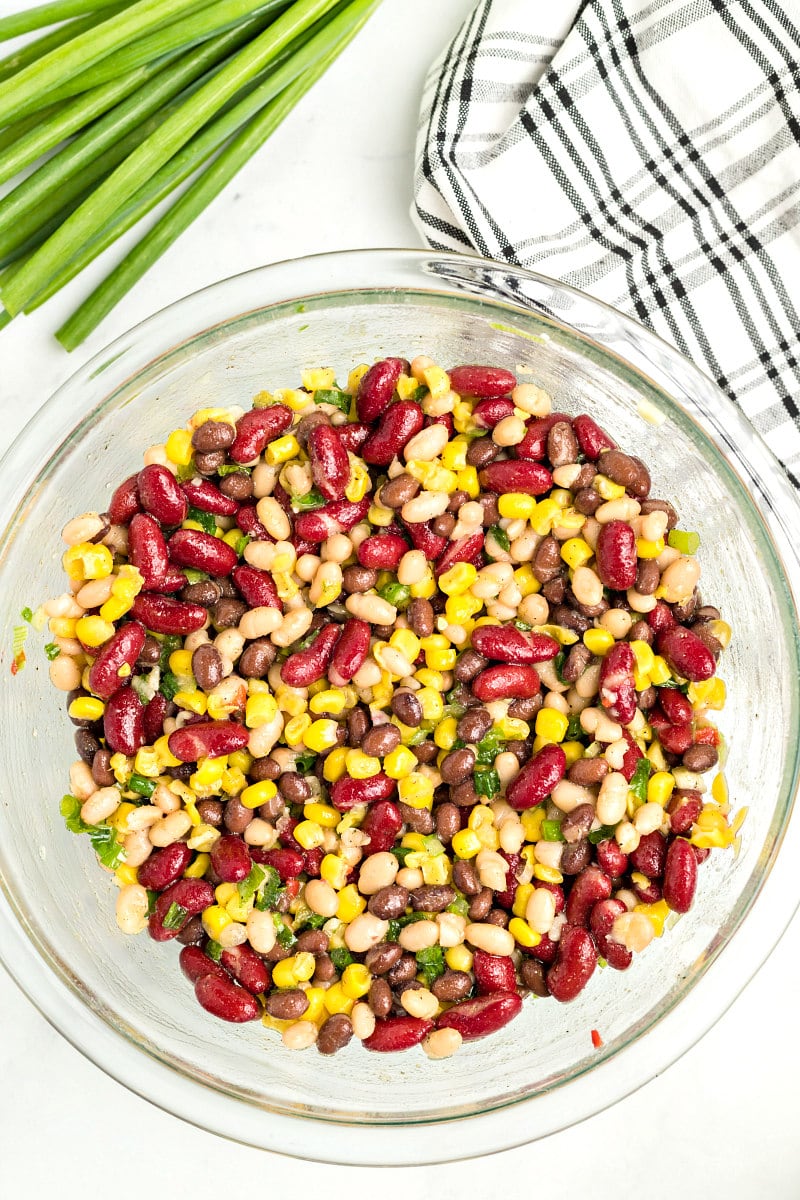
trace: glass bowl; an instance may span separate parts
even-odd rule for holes
[[[95,1063],[142,1096],[195,1124],[252,1145],[333,1162],[376,1164],[424,1163],[491,1152],[541,1137],[591,1115],[646,1082],[695,1042],[723,1013],[777,941],[798,903],[798,828],[788,823],[797,788],[799,645],[795,597],[800,591],[800,568],[792,534],[799,526],[797,500],[776,461],[730,401],[675,350],[603,304],[544,277],[489,262],[435,252],[357,251],[277,264],[231,278],[178,303],[128,333],[77,373],[41,410],[2,460],[4,715],[0,737],[4,778],[0,814],[0,956],[27,995],[56,1028]],[[720,850],[702,866],[695,907],[622,973],[598,970],[583,994],[569,1006],[534,999],[503,1032],[434,1064],[418,1050],[395,1056],[368,1055],[355,1043],[333,1058],[291,1052],[259,1024],[228,1027],[203,1013],[178,969],[176,947],[124,936],[115,928],[113,880],[99,869],[87,841],[68,834],[57,810],[74,754],[71,728],[49,683],[41,638],[29,637],[27,668],[12,678],[9,651],[20,610],[62,590],[60,530],[69,517],[91,507],[103,510],[114,485],[137,468],[143,451],[202,406],[231,401],[246,406],[264,386],[294,385],[306,364],[334,365],[342,376],[352,364],[394,353],[410,357],[425,352],[444,365],[478,360],[507,366],[551,391],[559,410],[590,410],[620,444],[651,466],[654,493],[677,502],[685,528],[700,530],[705,602],[719,605],[735,634],[721,665],[730,695],[720,723],[729,745],[727,771],[733,807],[749,805],[738,857]],[[599,1030],[604,1044],[595,1050],[590,1031]]]

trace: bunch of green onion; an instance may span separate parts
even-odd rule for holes
[[[178,197],[55,334],[68,351],[80,344],[148,269],[239,171],[356,34],[380,0],[53,0],[23,13],[0,17],[0,42],[54,25],[0,62],[0,189],[6,186],[0,209],[0,328],[19,314],[34,311],[177,188],[185,184]]]

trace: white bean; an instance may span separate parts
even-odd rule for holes
[[[508,956],[513,953],[515,946],[514,936],[506,929],[489,923],[469,923],[465,929],[465,938],[471,945],[488,953],[500,956]],[[409,930],[415,926],[408,926]]]
[[[117,787],[109,786],[97,790],[85,801],[80,810],[81,819],[89,825],[96,825],[112,816],[119,806],[121,801],[121,796]]]
[[[417,461],[430,461],[439,456],[447,444],[449,439],[448,430],[444,424],[433,424],[422,430],[410,439],[403,450],[403,455],[406,462]]]
[[[290,521],[278,502],[273,496],[266,496],[259,500],[256,506],[258,517],[268,533],[278,541],[283,541],[289,538],[291,531]]]
[[[362,912],[345,928],[344,939],[348,949],[355,953],[363,953],[375,946],[385,937],[389,927],[388,921],[382,920],[370,912]]]
[[[628,782],[620,772],[609,772],[602,781],[597,801],[596,812],[598,820],[604,825],[614,826],[626,816],[627,804]]]
[[[360,870],[358,883],[359,891],[364,895],[374,895],[383,888],[393,884],[399,869],[399,862],[395,855],[389,852],[380,852],[371,855],[364,860]]]
[[[149,902],[146,889],[138,884],[130,884],[122,887],[117,897],[115,913],[118,927],[125,933],[132,935],[139,934],[147,925],[147,917]]]
[[[439,926],[433,920],[423,920],[406,926],[399,932],[398,941],[402,948],[412,953],[432,947],[438,943],[439,935]]]
[[[423,491],[419,495],[408,501],[401,507],[401,514],[404,520],[413,523],[425,522],[444,513],[448,506],[450,498],[448,493],[439,493],[427,491]]]
[[[276,930],[272,914],[268,911],[262,911],[254,908],[248,915],[246,926],[247,938],[252,948],[259,954],[267,954],[273,949],[276,939]]]

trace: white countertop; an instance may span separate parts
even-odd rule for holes
[[[69,357],[55,344],[51,333],[89,290],[83,277],[38,313],[0,333],[0,451],[53,389],[112,338],[165,304],[204,285],[255,265],[317,251],[368,246],[418,245],[408,214],[417,105],[425,70],[472,5],[472,0],[387,0],[365,31],[215,204],[176,244],[84,347]],[[677,1064],[626,1100],[572,1130],[498,1156],[434,1168],[411,1168],[391,1185],[413,1190],[420,1200],[451,1200],[464,1196],[517,1197],[574,1194],[595,1199],[635,1197],[644,1200],[725,1196],[729,1200],[791,1200],[800,1196],[800,1139],[797,1135],[797,1079],[800,1074],[800,924],[796,920],[766,965],[711,1032]],[[386,1187],[387,1178],[376,1169],[351,1169],[303,1163],[231,1144],[164,1114],[108,1078],[79,1055],[45,1022],[4,973],[0,974],[0,1196],[30,1200],[52,1194],[64,1200],[104,1195],[123,1200],[156,1194],[208,1198],[233,1194],[289,1196],[313,1186],[334,1200]],[[5,0],[2,9],[32,8],[34,0]]]

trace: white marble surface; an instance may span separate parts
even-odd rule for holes
[[[417,100],[426,67],[470,8],[472,0],[387,0],[368,28],[209,212],[190,229],[82,350],[67,358],[51,338],[52,331],[88,290],[83,278],[31,319],[18,322],[0,335],[0,448],[4,450],[16,431],[53,389],[107,341],[160,306],[218,278],[266,262],[321,250],[366,246],[417,244],[408,213]],[[755,980],[697,1048],[639,1092],[576,1128],[499,1156],[437,1168],[411,1168],[389,1186],[412,1188],[422,1200],[449,1200],[468,1195],[508,1197],[573,1194],[595,1198],[634,1197],[652,1200],[714,1196],[787,1200],[800,1196],[800,1147],[796,1127],[800,1042],[797,1026],[800,995],[800,925],[796,921]],[[152,1194],[215,1197],[232,1193],[294,1195],[301,1187],[322,1189],[334,1200],[388,1185],[380,1172],[305,1164],[224,1142],[164,1114],[104,1076],[55,1033],[0,971],[0,1196],[34,1200],[51,1193],[64,1200],[107,1195],[126,1200]],[[20,0],[4,0],[2,10],[20,8]]]

